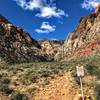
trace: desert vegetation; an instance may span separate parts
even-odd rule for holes
[[[13,100],[26,100],[37,92],[38,91],[40,86],[48,85],[52,79],[56,78],[58,76],[63,76],[66,72],[70,71],[76,82],[76,71],[75,66],[79,63],[83,64],[85,68],[87,74],[93,77],[95,77],[95,81],[93,81],[91,80],[90,84],[89,82],[89,86],[94,88],[95,94],[93,94],[97,97],[94,97],[98,99],[95,100],[99,100],[98,98],[100,98],[100,88],[99,90],[100,84],[100,67],[99,69],[100,64],[99,59],[100,61],[100,50],[97,50],[93,52],[92,51],[91,55],[82,57],[78,57],[73,59],[69,61],[59,62],[36,62],[30,63],[14,64],[10,65],[6,64],[0,64],[0,92],[5,94],[11,98]],[[85,84],[88,84],[88,83],[85,82]],[[76,83],[77,85],[77,82]]]

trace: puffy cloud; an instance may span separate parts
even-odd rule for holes
[[[12,1],[16,1],[18,5],[22,7],[23,9],[27,10],[31,10],[32,11],[36,9],[39,9],[40,13],[36,14],[36,16],[45,18],[58,17],[59,18],[63,16],[67,16],[68,18],[68,14],[67,14],[62,10],[56,7],[56,5],[54,1],[57,1],[55,0],[31,0],[28,2],[25,1],[27,0],[14,0]]]
[[[40,11],[40,13],[35,16],[41,17],[45,17],[49,18],[52,17],[56,17],[61,18],[59,17],[64,16],[68,17],[68,15],[64,13],[66,12],[62,11],[64,10],[58,9],[56,7],[52,7],[48,6],[47,7],[43,7]]]
[[[14,0],[12,1],[16,1],[18,5],[22,7],[23,9],[32,10],[36,9],[41,8],[42,3],[41,0],[31,0],[28,2],[25,1],[27,0]]]
[[[84,8],[88,10],[90,9],[90,10],[95,8],[100,4],[100,0],[83,0],[85,1],[81,4],[82,8]]]
[[[43,22],[40,28],[41,29],[36,29],[35,32],[40,33],[47,33],[54,32],[56,28],[56,26],[55,25],[51,25],[47,22]]]
[[[25,10],[26,9],[32,10],[36,8],[41,8],[42,3],[41,2],[40,0],[33,0],[27,3],[26,4]]]

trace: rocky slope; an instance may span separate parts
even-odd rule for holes
[[[24,62],[39,61],[43,61],[58,60],[64,56],[68,56],[65,58],[70,58],[71,55],[77,57],[75,56],[80,56],[87,55],[91,52],[95,50],[100,48],[100,5],[99,5],[96,10],[95,12],[88,16],[84,17],[81,18],[79,24],[73,32],[69,34],[69,35],[63,44],[63,41],[57,41],[44,39],[38,40],[33,39],[30,35],[21,28],[15,26],[7,20],[7,19],[0,15],[0,51],[1,51],[0,55],[0,59],[1,61],[5,61],[9,63],[19,63]]]
[[[38,41],[40,42],[39,43],[41,46],[42,52],[44,52],[48,55],[55,60],[56,60],[56,55],[61,54],[60,50],[61,51],[62,51],[62,47],[64,42],[63,40],[59,41],[60,40],[53,40],[42,39]]]
[[[19,63],[24,62],[39,61],[46,61],[48,60],[48,56],[41,51],[41,46],[38,42],[38,41],[32,38],[31,37],[30,35],[21,28],[17,27],[10,23],[7,19],[0,15],[0,52],[1,50],[0,55],[0,60],[5,61],[8,63]]]
[[[84,17],[81,18],[79,24],[76,28],[74,32],[70,33],[64,44],[65,49],[65,53],[67,54],[71,54],[77,56],[83,56],[84,54],[87,55],[94,50],[99,49],[100,47],[100,5],[99,5],[96,10],[95,12],[88,16]]]

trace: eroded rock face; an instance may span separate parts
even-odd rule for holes
[[[41,49],[41,45],[36,40],[32,38],[31,37],[29,34],[22,29],[18,27],[16,27],[12,24],[7,21],[3,16],[0,16],[0,58],[4,60],[5,62],[10,63],[19,63],[24,62],[39,61],[47,61],[48,58],[46,54],[42,53]]]
[[[71,53],[75,51],[80,48],[83,48],[83,50],[86,46],[87,45],[93,41],[95,40],[95,43],[99,43],[100,42],[100,13],[99,9],[100,11],[100,7],[99,5],[97,9],[96,9],[95,13],[92,14],[88,16],[84,17],[82,17],[79,24],[75,30],[74,32],[70,33],[64,44],[67,53]],[[100,44],[97,44],[99,45],[100,45]]]
[[[41,46],[41,50],[47,54],[47,55],[51,56],[51,58],[55,59],[56,55],[60,52],[60,48],[62,51],[62,46],[64,42],[65,41],[52,40],[43,39],[39,40],[39,42]]]
[[[95,13],[100,13],[100,3],[96,8]]]
[[[1,15],[0,16],[0,23],[6,23],[6,24],[10,22],[6,19],[6,18]]]

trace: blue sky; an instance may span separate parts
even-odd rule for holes
[[[53,39],[58,39],[62,40],[67,38],[68,33],[74,31],[81,17],[84,16],[89,15],[92,11],[93,13],[94,8],[99,4],[100,4],[100,0],[0,0],[0,14],[4,16],[11,22],[15,25],[18,26],[22,27],[25,31],[29,32],[32,37],[38,39],[44,38]]]

